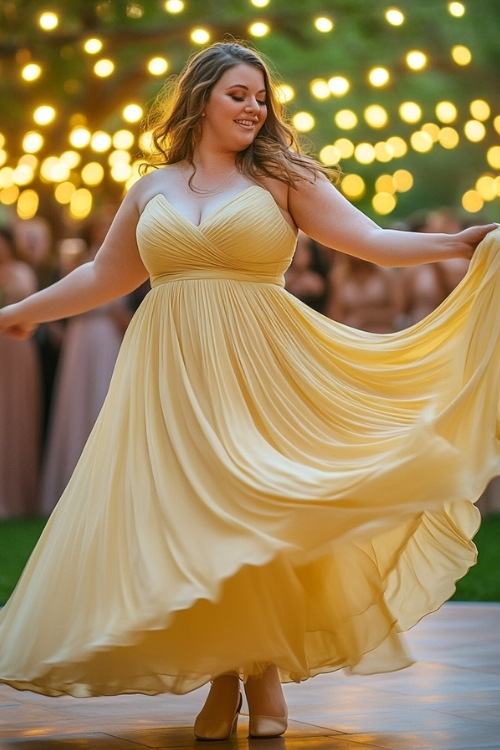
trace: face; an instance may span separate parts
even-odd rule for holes
[[[267,116],[266,93],[263,72],[257,68],[246,64],[237,64],[224,73],[214,87],[204,109],[204,115],[201,119],[202,140],[225,150],[240,151],[248,147],[256,137]]]

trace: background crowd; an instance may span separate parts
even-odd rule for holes
[[[71,319],[41,325],[32,339],[19,341],[0,335],[0,518],[39,516],[49,516],[72,473],[104,400],[123,335],[134,312],[149,289],[146,284],[131,295]],[[383,268],[325,248],[300,232],[295,255],[284,280],[288,291],[319,312],[343,324],[370,332],[391,333],[417,323],[439,305],[454,289],[466,273],[468,262],[457,259],[402,269]],[[77,265],[93,257],[100,245],[112,220],[116,207],[109,204],[94,215],[80,236],[53,242],[49,224],[40,218],[0,226],[0,306],[14,302],[52,283]],[[396,226],[402,231],[457,232],[465,225],[454,211],[444,208],[412,216]],[[486,490],[478,504],[483,514],[500,511],[500,481],[498,477]]]

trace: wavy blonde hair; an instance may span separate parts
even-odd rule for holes
[[[158,167],[186,160],[195,168],[194,153],[200,133],[199,123],[203,110],[215,85],[226,71],[239,64],[247,64],[260,70],[264,78],[266,93],[267,117],[253,143],[237,155],[236,163],[241,173],[255,180],[264,177],[272,177],[292,186],[302,179],[314,180],[319,172],[334,177],[336,172],[323,166],[304,152],[300,145],[295,130],[286,122],[283,108],[276,93],[276,86],[269,69],[260,55],[244,44],[232,41],[216,43],[193,56],[179,76],[169,79],[154,102],[144,126],[152,135],[154,149],[144,166],[145,171],[150,166]]]

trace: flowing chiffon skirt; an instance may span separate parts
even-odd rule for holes
[[[0,682],[50,695],[70,694],[78,696],[192,691],[220,673],[237,670],[244,679],[275,663],[284,682],[342,668],[363,674],[395,670],[412,663],[401,634],[448,599],[477,556],[472,539],[481,519],[474,503],[500,467],[499,393],[500,373],[500,229],[490,234],[479,246],[465,280],[435,312],[408,330],[390,334],[372,334],[350,329],[314,312],[283,289],[283,275],[293,253],[295,238],[269,193],[255,185],[230,199],[197,227],[185,219],[159,194],[148,203],[137,226],[140,252],[153,284],[126,331],[106,401],[73,475],[35,549],[13,596],[0,614]]]

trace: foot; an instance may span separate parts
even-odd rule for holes
[[[196,738],[202,740],[225,740],[236,730],[237,719],[241,706],[241,695],[239,689],[239,680],[237,675],[221,675],[213,681],[205,703],[195,722],[194,733]]]
[[[245,684],[245,691],[248,703],[250,716],[249,733],[251,737],[273,737],[280,736],[287,729],[287,707],[284,697],[277,669],[274,665],[270,665],[260,677],[249,677]]]

